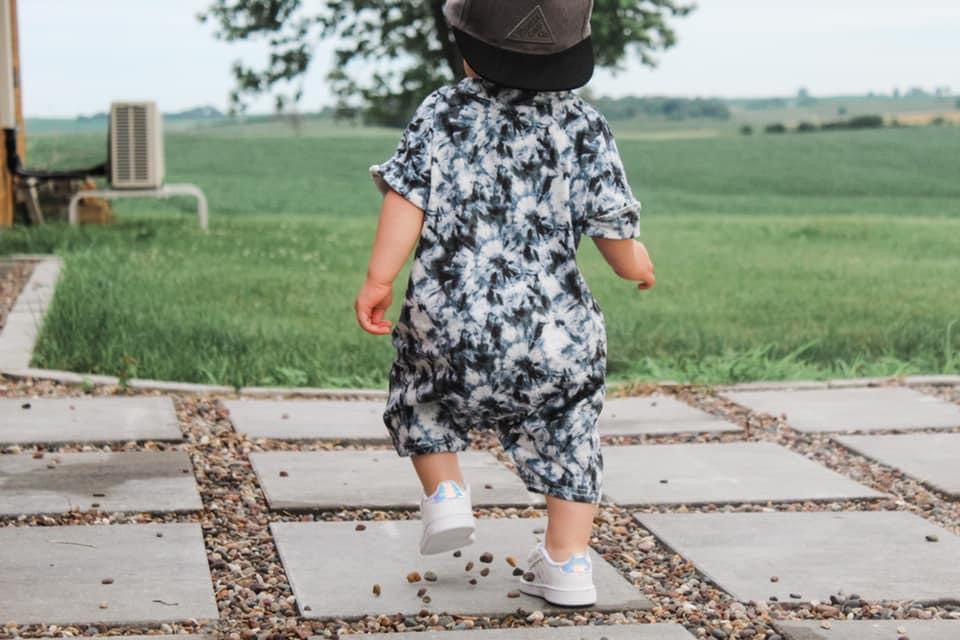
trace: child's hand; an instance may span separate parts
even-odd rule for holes
[[[636,262],[643,274],[638,285],[639,289],[644,290],[652,288],[655,284],[654,267],[652,261],[646,248],[642,242],[636,241],[634,246],[634,250]]]
[[[385,335],[391,332],[392,322],[383,318],[392,301],[392,285],[375,282],[367,279],[358,294],[355,303],[355,309],[358,323],[366,331],[375,335]]]

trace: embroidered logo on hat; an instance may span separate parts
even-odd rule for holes
[[[505,40],[510,41],[535,43],[552,44],[556,41],[544,14],[541,5],[538,4],[535,8],[528,13],[507,35]]]

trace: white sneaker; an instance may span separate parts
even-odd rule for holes
[[[528,569],[521,578],[519,590],[525,594],[539,597],[554,605],[561,606],[576,607],[593,605],[596,601],[596,590],[592,577],[592,564],[588,552],[573,554],[565,563],[557,563],[550,558],[544,546],[541,542],[531,551],[528,561]]]
[[[420,511],[422,526],[422,535],[420,543],[420,555],[431,555],[454,550],[472,544],[475,540],[475,523],[472,510],[469,486],[465,489],[453,481],[442,481],[438,486],[433,496],[422,496]]]

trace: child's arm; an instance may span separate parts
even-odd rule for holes
[[[649,289],[654,286],[655,282],[652,262],[644,244],[633,239],[615,239],[599,237],[594,237],[593,240],[604,258],[618,276],[627,280],[639,281],[638,289]]]
[[[391,189],[384,198],[374,244],[368,266],[367,277],[355,301],[355,308],[358,322],[363,329],[372,334],[383,335],[391,332],[391,322],[383,318],[392,301],[392,286],[419,237],[423,221],[424,212]]]

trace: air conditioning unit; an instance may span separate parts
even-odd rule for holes
[[[142,101],[140,102],[115,102],[111,104],[109,128],[109,178],[113,189],[158,189],[163,185],[165,174],[162,128],[162,115],[153,101]]]

